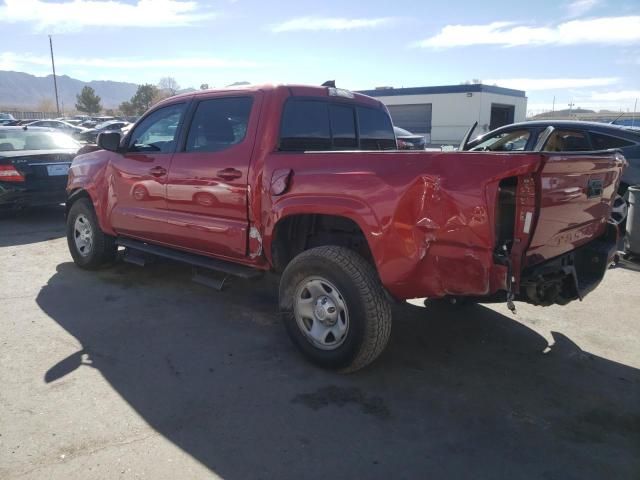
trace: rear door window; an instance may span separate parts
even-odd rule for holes
[[[562,130],[555,130],[551,135],[544,148],[544,151],[558,152],[587,151],[593,150],[586,132]]]
[[[194,114],[188,134],[186,148],[186,152],[216,152],[224,150],[242,142],[245,138],[253,101],[252,97],[247,96],[243,97],[229,97],[204,100],[199,103]]]
[[[329,103],[320,101],[295,100],[286,102],[283,114],[280,138],[280,150],[288,151],[323,150],[332,150],[332,145],[328,107]]]
[[[634,145],[634,142],[616,137],[613,137],[605,134],[597,133],[590,133],[592,143],[595,150],[604,150],[609,149],[622,148]]]
[[[396,149],[396,140],[391,121],[388,115],[381,109],[377,109],[362,107],[357,107],[358,122],[360,141],[360,150],[392,150]]]

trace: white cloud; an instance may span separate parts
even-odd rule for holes
[[[569,17],[577,17],[581,16],[590,11],[597,6],[600,2],[600,0],[572,0],[566,7]]]
[[[567,21],[551,27],[547,26],[538,27],[534,26],[521,25],[511,22],[497,22],[481,25],[449,25],[442,28],[440,32],[434,36],[417,43],[416,46],[427,48],[446,48],[479,45],[499,45],[508,47],[528,45],[538,46],[543,45],[571,45],[586,44],[619,45],[640,43],[640,16],[621,16],[617,17],[605,17]]]
[[[564,95],[556,95],[556,101],[555,105],[550,101],[552,97],[546,96],[543,97],[545,101],[540,101],[541,99],[530,101],[527,106],[527,111],[532,114],[537,114],[546,111],[567,109],[570,102],[573,102],[573,108],[581,108],[594,110],[596,111],[604,109],[618,111],[633,111],[635,100],[640,98],[640,90],[613,90],[611,91],[602,91],[598,92],[594,91],[568,92]]]
[[[483,80],[483,84],[496,85],[503,87],[529,91],[579,88],[605,86],[612,85],[618,83],[620,79],[616,77],[598,77],[594,78],[522,78],[500,79],[493,79]]]
[[[640,90],[623,90],[621,91],[597,92],[590,93],[592,94],[588,97],[590,101],[601,102],[626,102],[628,103],[640,98]]]
[[[387,25],[393,22],[395,19],[391,17],[369,18],[350,18],[328,17],[299,17],[271,26],[271,31],[276,33],[292,31],[309,31],[332,30],[349,30],[367,28],[373,28]]]
[[[234,59],[234,60],[206,57],[162,58],[158,59],[120,58],[91,58],[56,56],[55,60],[57,69],[68,67],[123,69],[141,68],[151,69],[155,68],[162,69],[172,68],[183,69],[248,68],[258,68],[266,65],[252,61]],[[11,52],[1,52],[0,57],[0,70],[18,70],[32,66],[50,66],[50,56],[38,56],[27,54],[18,54]]]
[[[56,3],[47,2],[40,0],[5,0],[4,5],[0,7],[0,23],[30,23],[36,31],[59,32],[77,31],[87,27],[181,27],[195,24],[216,16],[213,12],[200,9],[196,1],[168,0],[139,0],[134,3],[126,3],[121,0],[98,1],[94,0],[73,0]]]

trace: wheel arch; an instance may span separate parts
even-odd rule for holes
[[[92,198],[88,191],[83,188],[79,187],[72,190],[67,196],[65,204],[65,218],[67,217],[70,210],[73,204],[74,203],[81,198],[87,198],[93,202]]]
[[[273,226],[270,237],[270,244],[266,246],[266,252],[273,267],[278,272],[282,272],[293,258],[304,251],[321,246],[340,246],[348,248],[359,254],[376,268],[373,251],[366,233],[366,230],[359,221],[351,216],[334,212],[328,213],[306,213],[294,211],[279,217]]]

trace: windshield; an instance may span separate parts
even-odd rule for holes
[[[529,130],[516,130],[518,131],[503,132],[489,137],[479,143],[469,150],[473,151],[523,151],[525,148],[530,135]]]
[[[65,149],[78,149],[80,145],[70,137],[62,133],[41,131],[27,131],[18,129],[9,131],[0,131],[0,151],[46,150]]]
[[[116,121],[106,121],[96,125],[94,128],[97,129],[103,129],[109,126],[120,123]]]
[[[413,136],[414,134],[406,130],[399,127],[394,126],[394,131],[397,137],[398,136]]]

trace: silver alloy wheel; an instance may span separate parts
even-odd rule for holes
[[[93,230],[87,216],[83,214],[79,214],[76,218],[74,225],[74,240],[78,253],[84,257],[88,256],[91,252],[93,244]]]
[[[628,211],[628,205],[626,201],[623,197],[616,193],[613,203],[611,213],[611,221],[618,225],[624,222],[626,219]]]
[[[294,300],[294,312],[296,323],[307,339],[316,347],[323,350],[333,350],[339,347],[346,339],[349,328],[349,316],[345,300],[337,288],[332,283],[321,277],[315,276],[305,278],[297,287]]]

